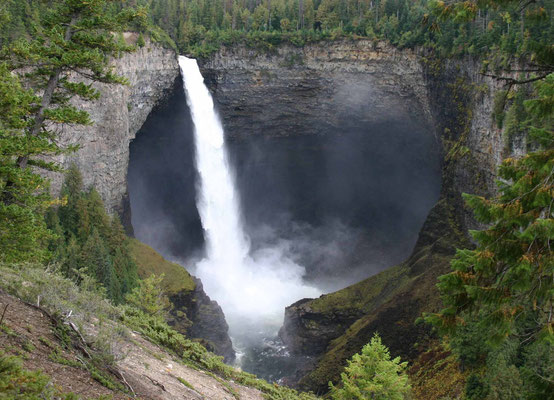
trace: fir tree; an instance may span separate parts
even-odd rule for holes
[[[489,199],[473,195],[464,195],[469,206],[474,210],[477,220],[490,226],[484,230],[470,232],[477,243],[476,250],[460,249],[452,262],[452,272],[441,277],[439,285],[446,308],[439,313],[427,315],[427,320],[448,332],[454,332],[465,323],[465,319],[480,311],[485,313],[479,321],[491,342],[501,342],[515,334],[529,341],[554,339],[554,254],[551,249],[554,238],[554,123],[554,74],[550,74],[545,80],[536,82],[534,97],[524,102],[527,111],[530,136],[540,148],[521,157],[506,159],[499,168],[499,186],[501,194],[499,198]],[[520,320],[528,321],[523,331],[517,329]]]
[[[42,19],[40,26],[36,26],[31,39],[21,38],[6,46],[1,56],[10,71],[25,70],[23,76],[26,85],[41,93],[40,97],[35,97],[29,106],[25,120],[25,125],[20,128],[23,134],[19,136],[17,153],[13,161],[18,168],[25,169],[30,165],[53,170],[57,169],[55,163],[44,161],[44,156],[74,150],[73,146],[61,147],[57,138],[58,124],[91,124],[88,113],[73,106],[70,101],[75,95],[85,100],[97,100],[100,94],[91,84],[85,82],[84,79],[108,83],[125,83],[124,79],[114,73],[108,63],[108,57],[124,51],[131,51],[132,47],[120,45],[114,36],[114,32],[120,31],[125,21],[132,17],[131,11],[110,18],[105,13],[110,0],[61,0],[53,3]],[[2,203],[7,204],[14,203],[17,180],[8,178],[2,196]]]
[[[109,298],[116,300],[119,294],[117,280],[109,252],[97,229],[93,227],[91,234],[83,246],[81,253],[81,261],[80,266],[86,270],[90,274],[95,277],[98,282],[103,285]]]
[[[133,291],[126,296],[127,303],[134,306],[145,313],[152,316],[163,318],[169,307],[169,302],[167,298],[163,293],[161,288],[161,284],[164,278],[163,274],[159,276],[153,275],[139,282],[138,286],[133,289]]]
[[[341,375],[341,383],[338,388],[330,384],[331,391],[330,395],[333,400],[363,400],[367,399],[384,400],[402,400],[409,397],[410,387],[406,370],[407,362],[400,362],[400,357],[392,359],[387,347],[383,345],[378,334],[375,334],[371,341],[363,347],[361,353],[354,355]]]
[[[15,158],[20,154],[21,150],[30,145],[40,149],[40,144],[34,143],[28,143],[25,139],[25,131],[28,127],[28,118],[33,109],[33,105],[37,98],[31,90],[24,89],[17,76],[12,74],[6,64],[0,64],[0,198],[11,197],[11,202],[0,202],[0,260],[7,261],[45,261],[49,256],[47,248],[49,233],[44,222],[43,215],[49,204],[49,197],[46,191],[47,186],[43,178],[28,169],[24,170],[18,168],[14,163]]]
[[[79,208],[78,203],[82,201],[82,195],[83,185],[82,176],[76,165],[72,163],[68,169],[66,170],[65,177],[60,194],[62,198],[62,205],[58,208],[59,221],[66,235],[77,235],[77,229],[80,220],[84,217],[78,213]]]

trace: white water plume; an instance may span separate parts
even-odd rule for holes
[[[283,319],[284,307],[302,298],[319,296],[320,292],[314,288],[304,285],[302,278],[305,272],[303,267],[295,263],[278,247],[264,248],[251,252],[249,240],[243,229],[239,200],[230,166],[227,159],[223,128],[214,108],[213,101],[195,60],[181,56],[179,60],[187,98],[195,128],[196,156],[196,165],[200,177],[197,198],[197,204],[205,234],[206,248],[206,258],[196,265],[196,274],[203,282],[206,293],[221,305],[228,321],[232,337],[259,332],[275,334]]]

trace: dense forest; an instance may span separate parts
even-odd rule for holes
[[[176,44],[180,51],[200,56],[209,54],[223,44],[243,43],[268,49],[284,41],[299,46],[309,42],[347,37],[366,37],[372,39],[383,39],[399,47],[424,47],[433,49],[434,53],[449,56],[467,54],[486,56],[498,55],[501,59],[494,64],[507,69],[514,57],[528,57],[532,53],[539,53],[538,48],[548,46],[554,41],[553,2],[546,0],[534,1],[526,5],[516,1],[472,3],[454,2],[451,6],[446,2],[431,0],[361,0],[357,1],[329,0],[318,1],[308,0],[229,1],[221,0],[134,0],[110,2],[109,13],[116,13],[128,7],[135,7],[149,17],[134,22],[135,28],[145,30],[155,30],[155,36],[163,41]],[[0,38],[14,37],[30,32],[40,19],[41,11],[50,2],[41,0],[12,1],[5,5],[4,16],[11,15]],[[167,41],[165,33],[173,40]]]
[[[48,182],[39,170],[63,172],[50,156],[73,153],[78,148],[59,144],[59,126],[91,125],[90,116],[71,102],[74,98],[95,102],[101,93],[78,78],[121,86],[128,82],[109,67],[109,59],[137,49],[123,40],[122,31],[132,30],[140,33],[136,46],[143,46],[146,37],[188,54],[206,58],[221,46],[244,45],[270,51],[283,42],[300,47],[312,42],[364,38],[386,41],[400,48],[408,47],[434,59],[473,57],[483,64],[482,72],[505,83],[505,89],[497,93],[494,112],[495,122],[508,138],[520,132],[527,136],[527,155],[505,159],[498,170],[500,197],[489,199],[466,194],[466,202],[486,229],[471,232],[476,248],[459,250],[452,261],[452,272],[441,277],[438,284],[443,298],[444,310],[425,314],[419,323],[429,323],[446,348],[454,352],[457,365],[466,378],[464,399],[548,399],[554,391],[554,256],[552,250],[554,232],[554,0],[529,1],[343,0],[6,0],[0,4],[0,258],[3,268],[42,268],[89,291],[91,284],[120,311],[124,322],[179,354],[188,354],[229,378],[238,379],[222,362],[168,327],[164,320],[165,300],[154,280],[140,281],[119,216],[109,216],[96,189],[83,186],[79,171],[73,167],[68,170],[60,198],[51,197]],[[409,388],[405,363],[393,358],[377,336],[351,361],[337,386],[330,385],[331,395],[334,399],[391,398],[406,398]],[[12,375],[0,376],[0,394],[22,376],[20,370],[0,351],[0,366],[10,365]],[[298,398],[295,392],[266,385],[263,390],[276,398]],[[32,390],[45,391],[42,376],[24,375],[38,384]],[[24,393],[5,398],[39,398]]]

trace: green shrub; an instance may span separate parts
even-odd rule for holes
[[[13,356],[6,355],[0,352],[0,399],[5,400],[17,399],[24,400],[47,399],[54,399],[56,394],[52,386],[48,376],[39,371],[32,372],[23,368],[21,359]]]
[[[387,347],[382,344],[380,336],[376,333],[369,343],[363,347],[361,353],[354,355],[341,375],[341,387],[336,387],[330,382],[331,393],[331,399],[338,400],[349,399],[401,400],[407,398],[411,389],[405,371],[407,362],[400,363],[400,356],[392,360]]]

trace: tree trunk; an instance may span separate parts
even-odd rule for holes
[[[29,133],[30,136],[36,136],[39,134],[45,119],[45,112],[51,104],[54,93],[58,85],[62,71],[61,66],[53,71],[49,78],[46,88],[42,97],[41,105],[35,116],[33,126]],[[64,40],[67,42],[71,39],[74,33],[73,26],[77,20],[77,16],[73,16],[65,34]],[[24,169],[27,165],[29,160],[29,156],[22,156],[18,158],[17,163],[18,167]]]
[[[521,40],[523,40],[523,36],[525,32],[525,24],[523,20],[523,18],[525,15],[525,11],[522,7],[521,12]]]
[[[266,30],[269,31],[271,26],[271,0],[268,0],[268,15],[267,26]]]
[[[297,29],[304,29],[304,7],[303,0],[299,0],[298,18]]]

